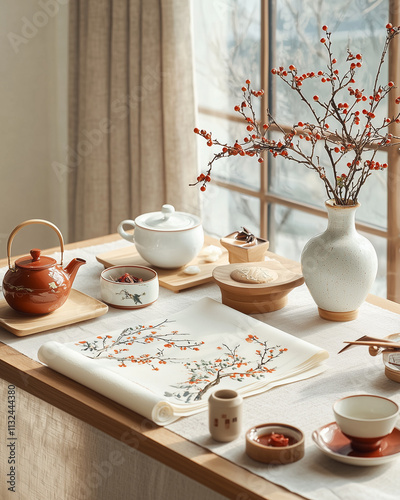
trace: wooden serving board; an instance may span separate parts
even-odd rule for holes
[[[200,273],[193,275],[189,275],[183,272],[186,266],[176,269],[162,269],[151,265],[144,260],[138,253],[134,244],[127,247],[107,252],[96,256],[96,259],[107,268],[112,266],[123,265],[142,265],[153,268],[158,274],[160,286],[176,292],[213,281],[212,274],[214,268],[228,263],[228,251],[220,245],[219,240],[206,235],[203,249],[210,245],[218,246],[222,251],[220,258],[215,262],[210,263],[205,261],[205,257],[201,251],[197,257],[190,262],[187,266],[192,265],[200,267]]]
[[[109,310],[107,305],[79,291],[72,289],[66,302],[58,309],[51,313],[43,315],[30,315],[18,312],[11,308],[4,299],[0,301],[0,326],[1,326],[17,336],[25,336],[54,329],[60,327],[95,318],[104,314]]]

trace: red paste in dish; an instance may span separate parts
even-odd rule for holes
[[[283,447],[292,445],[297,441],[293,437],[287,436],[283,434],[273,433],[269,433],[256,437],[255,441],[265,446],[278,447]]]

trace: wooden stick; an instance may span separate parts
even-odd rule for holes
[[[399,343],[380,341],[343,341],[349,345],[359,345],[372,346],[390,348],[395,348],[400,349],[400,345]]]
[[[373,337],[366,335],[364,335],[355,341],[356,344],[360,341],[374,341],[383,342],[387,343],[392,341],[389,339],[381,338],[383,339]],[[339,351],[338,354],[339,354],[351,347],[355,344],[348,344]],[[374,355],[378,354],[379,350],[378,348],[374,351],[370,349],[370,355]],[[372,347],[376,347],[375,344],[374,346],[370,346]]]

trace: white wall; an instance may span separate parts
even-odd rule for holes
[[[67,184],[64,171],[54,167],[53,163],[65,164],[65,156],[67,141],[67,68],[68,0],[1,0],[0,7],[0,179],[0,257],[5,257],[7,240],[12,229],[24,220],[38,218],[49,220],[58,226],[67,241]],[[29,253],[30,248],[44,248],[57,245],[57,235],[49,228],[38,226],[30,226],[21,230],[14,239],[12,251],[13,255]]]

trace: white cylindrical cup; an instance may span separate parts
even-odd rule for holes
[[[242,424],[242,407],[243,399],[236,391],[227,389],[222,389],[216,391],[210,395],[208,402],[209,414],[209,428],[212,438],[217,441],[224,442],[232,441],[240,435]]]

